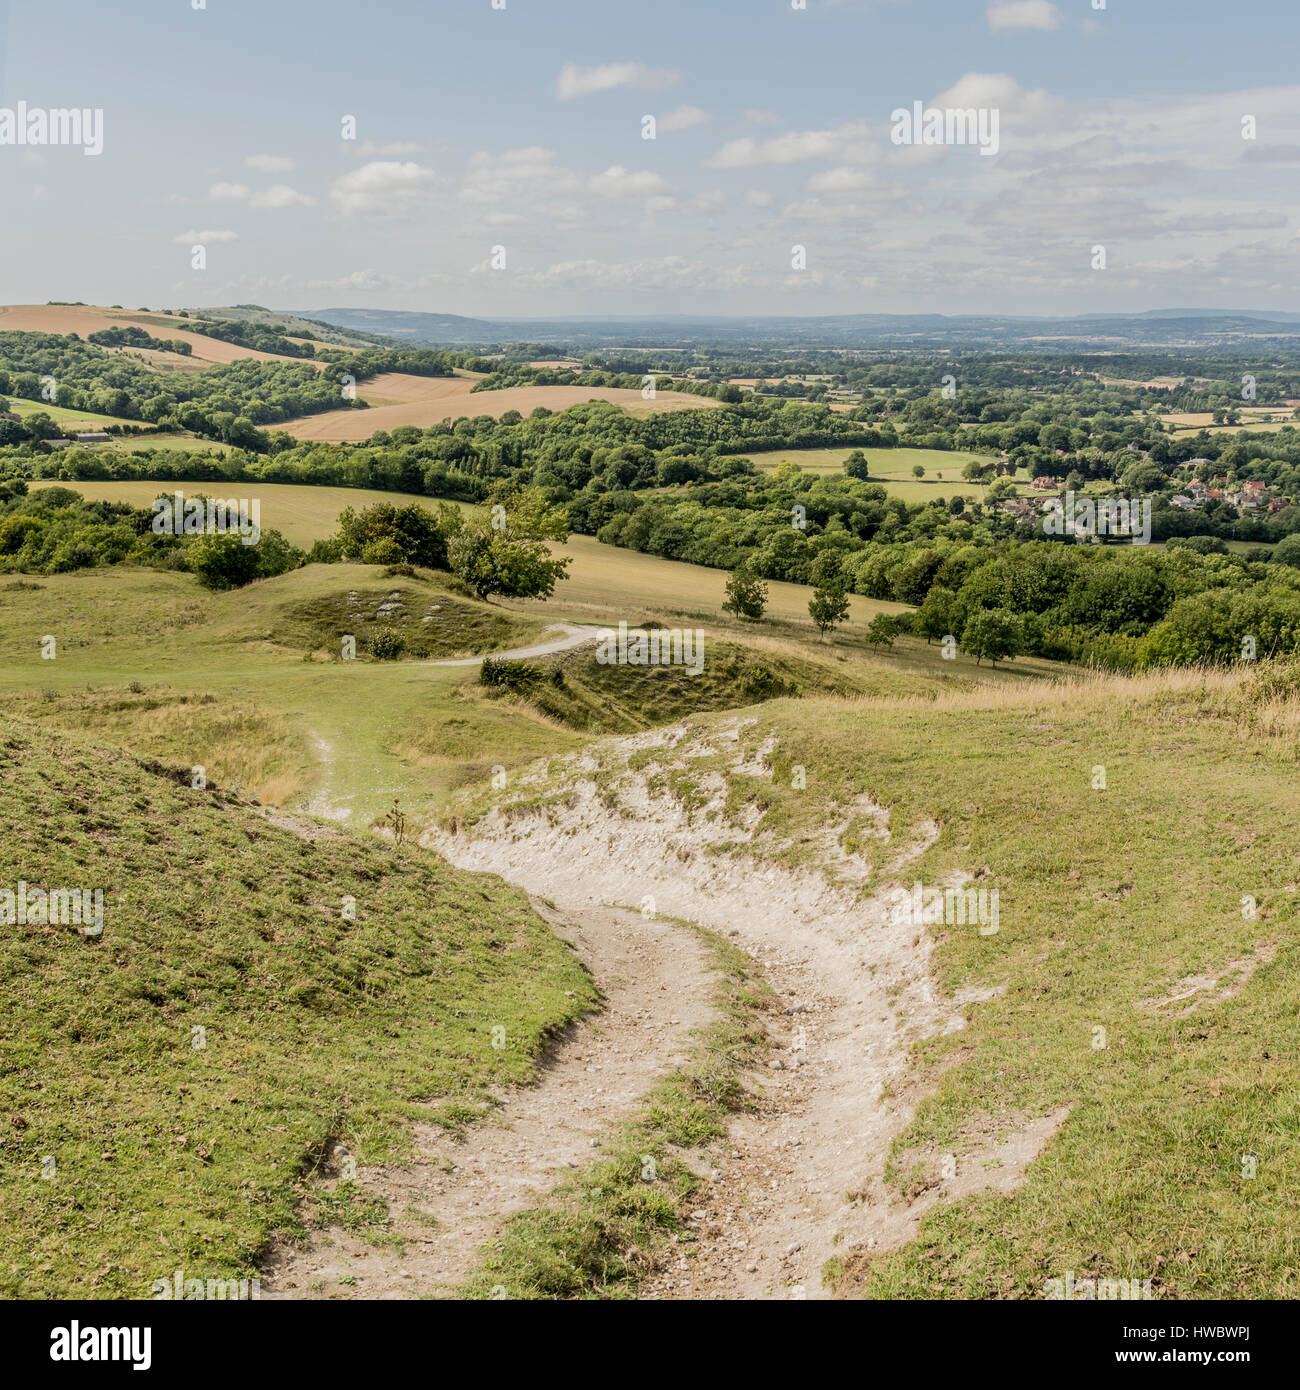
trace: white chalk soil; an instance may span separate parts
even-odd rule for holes
[[[822,1272],[831,1256],[889,1249],[909,1240],[928,1206],[987,1187],[1010,1192],[1065,1116],[993,1116],[988,1129],[942,1166],[953,1171],[909,1203],[887,1190],[881,1178],[890,1146],[909,1121],[925,1088],[912,1080],[905,1056],[914,1040],[966,1027],[965,1009],[982,996],[940,998],[931,982],[929,933],[886,907],[907,866],[932,844],[940,829],[930,822],[901,843],[893,841],[886,810],[862,803],[888,848],[883,875],[841,846],[838,826],[827,830],[822,858],[833,874],[795,870],[721,847],[753,836],[724,815],[728,777],[718,776],[709,803],[688,810],[654,777],[704,754],[736,747],[731,772],[769,776],[773,739],[746,754],[740,747],[742,721],[704,733],[683,724],[604,744],[601,763],[623,771],[598,788],[590,753],[562,758],[565,794],[550,804],[489,813],[467,833],[430,830],[421,839],[461,868],[486,870],[554,901],[566,915],[596,911],[602,902],[642,905],[722,932],[757,961],[781,1000],[770,1065],[744,1079],[756,1106],[735,1119],[725,1139],[692,1156],[707,1181],[690,1217],[694,1239],[681,1241],[639,1292],[642,1298],[813,1298],[829,1296]],[[653,761],[634,770],[624,766],[625,756],[653,749]]]
[[[548,642],[461,659],[418,662],[410,663],[419,666],[456,667],[467,667],[479,665],[489,657],[495,660],[520,660],[554,654],[593,642],[608,629],[564,623],[550,624],[544,631],[560,631],[563,635]]]
[[[600,1156],[600,1140],[616,1124],[633,1116],[656,1081],[689,1058],[697,1032],[713,1021],[712,978],[699,935],[676,924],[594,905],[559,915],[535,903],[560,936],[570,942],[601,987],[605,1008],[574,1026],[543,1058],[536,1086],[514,1088],[460,1137],[434,1125],[416,1126],[414,1162],[357,1168],[355,1183],[365,1193],[383,1196],[393,1219],[391,1231],[406,1242],[401,1252],[337,1228],[313,1232],[306,1246],[282,1246],[273,1251],[262,1277],[262,1298],[385,1299],[451,1295],[477,1265],[480,1248],[512,1213],[543,1203],[549,1191],[576,1168]],[[336,1184],[344,1154],[331,1154],[326,1185]]]

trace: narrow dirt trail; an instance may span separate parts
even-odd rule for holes
[[[593,761],[573,754],[562,802],[504,817],[493,810],[469,834],[429,831],[423,840],[461,868],[489,870],[552,899],[569,913],[597,901],[639,902],[653,896],[657,909],[721,931],[758,961],[784,1008],[768,1031],[775,1050],[767,1069],[746,1077],[755,1109],[736,1118],[726,1139],[699,1152],[693,1164],[710,1178],[691,1216],[694,1239],[681,1242],[659,1273],[641,1285],[642,1298],[812,1298],[828,1296],[821,1279],[827,1260],[855,1249],[885,1249],[910,1239],[925,1208],[944,1197],[1014,1182],[1060,1121],[1034,1122],[1033,1142],[995,1154],[996,1177],[984,1169],[988,1154],[962,1154],[953,1176],[908,1205],[886,1190],[882,1176],[890,1146],[909,1121],[923,1090],[910,1076],[907,1055],[911,1041],[964,1027],[966,998],[940,999],[931,985],[928,931],[891,910],[888,892],[939,833],[927,823],[901,844],[891,840],[887,813],[864,797],[852,811],[874,818],[888,849],[882,874],[842,847],[838,830],[828,830],[821,854],[837,880],[738,854],[728,847],[753,835],[723,815],[729,778],[717,777],[711,801],[692,812],[666,790],[659,775],[739,741],[741,724],[704,734],[681,725],[618,741],[613,761],[652,751],[654,760],[597,785]],[[739,752],[731,772],[760,777],[774,741],[752,757]]]
[[[533,904],[559,935],[570,941],[599,984],[607,1007],[570,1030],[543,1059],[537,1084],[503,1094],[500,1106],[459,1138],[436,1126],[416,1126],[416,1161],[357,1169],[357,1186],[387,1199],[395,1233],[408,1242],[402,1254],[335,1228],[314,1233],[306,1246],[276,1249],[263,1276],[263,1298],[408,1298],[451,1293],[477,1265],[479,1248],[510,1214],[538,1203],[571,1170],[599,1155],[600,1134],[634,1114],[654,1082],[690,1056],[694,1032],[714,1020],[707,954],[696,934],[671,922],[593,905],[558,915],[539,903]]]
[[[556,623],[548,626],[545,631],[561,630],[565,635],[547,642],[460,659],[414,662],[409,664],[427,667],[467,667],[481,664],[485,659],[504,660],[524,659],[553,654],[595,641],[607,629],[566,623]]]

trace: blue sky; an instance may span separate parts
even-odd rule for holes
[[[366,5],[310,0],[132,0],[120,6],[75,0],[0,0],[0,108],[102,108],[104,153],[0,144],[0,302],[68,299],[160,307],[252,301],[290,310],[349,304],[481,315],[914,312],[1047,313],[1123,311],[1178,305],[1298,309],[1296,176],[1300,171],[1300,6],[1288,0],[1105,0],[890,0],[663,0],[644,6],[617,0],[378,0]],[[998,112],[998,149],[893,144],[890,113],[914,104]],[[206,269],[191,268],[193,244],[206,247]],[[356,117],[356,140],[340,138],[347,115]],[[656,139],[643,139],[644,116],[656,117]]]

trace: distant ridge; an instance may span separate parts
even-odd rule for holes
[[[776,346],[957,348],[1031,346],[1040,350],[1089,347],[1118,350],[1140,347],[1262,346],[1261,340],[1300,337],[1300,313],[1291,311],[1253,311],[1222,309],[1160,309],[1131,314],[1093,314],[1065,317],[870,314],[815,316],[559,316],[547,318],[482,319],[457,315],[378,309],[335,308],[307,311],[305,316],[343,329],[422,344],[477,345],[528,342],[583,348],[651,348],[712,341]]]

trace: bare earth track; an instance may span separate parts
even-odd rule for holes
[[[690,1227],[639,1289],[641,1298],[782,1299],[828,1297],[822,1275],[833,1256],[889,1249],[909,1240],[928,1207],[987,1188],[1009,1194],[1066,1117],[1064,1109],[1041,1116],[991,1114],[980,1132],[960,1139],[943,1176],[909,1202],[886,1189],[882,1175],[893,1140],[906,1127],[927,1085],[912,1078],[906,1054],[912,1041],[966,1027],[965,1011],[990,993],[940,999],[930,981],[928,932],[890,908],[889,892],[940,833],[932,822],[896,839],[886,809],[861,796],[818,848],[826,872],[789,868],[726,848],[757,833],[721,814],[732,777],[768,777],[775,740],[741,742],[748,721],[734,720],[704,732],[681,724],[601,745],[613,782],[598,785],[591,751],[562,757],[565,793],[557,802],[484,815],[471,832],[428,829],[420,840],[461,868],[492,872],[559,905],[547,920],[574,945],[601,987],[607,1010],[573,1030],[543,1062],[537,1086],[515,1090],[460,1139],[432,1126],[416,1128],[417,1161],[360,1170],[359,1187],[384,1196],[407,1249],[399,1254],[336,1229],[314,1233],[306,1247],[276,1250],[263,1283],[269,1297],[385,1298],[451,1294],[475,1268],[480,1248],[512,1213],[542,1203],[553,1184],[595,1154],[602,1130],[634,1115],[653,1082],[688,1058],[694,1033],[712,1019],[711,979],[699,937],[664,914],[722,932],[757,961],[781,1002],[768,1027],[772,1060],[743,1079],[752,1101],[723,1139],[684,1157],[705,1179]],[[711,800],[691,809],[665,789],[660,775],[721,751],[731,760],[727,775],[712,774]],[[884,850],[879,872],[841,843],[851,818],[870,820]],[[650,901],[650,916],[607,906]],[[635,769],[625,760],[648,752],[653,758]]]
[[[537,1086],[514,1089],[461,1140],[434,1125],[416,1127],[417,1161],[358,1170],[357,1185],[388,1200],[394,1231],[408,1242],[404,1253],[370,1244],[340,1229],[317,1232],[305,1248],[285,1247],[275,1252],[263,1280],[263,1298],[405,1298],[452,1293],[476,1266],[479,1248],[511,1213],[539,1204],[566,1173],[598,1154],[599,1135],[633,1115],[654,1082],[689,1056],[693,1033],[713,1020],[706,952],[695,934],[681,926],[626,911],[597,907],[560,916],[535,903],[560,936],[570,941],[600,984],[607,1008],[570,1031],[542,1062]]]
[[[617,741],[615,759],[654,748],[660,758],[598,789],[590,754],[565,758],[568,794],[560,803],[506,817],[493,810],[468,834],[431,831],[422,839],[460,867],[489,870],[549,897],[568,913],[599,901],[641,902],[723,933],[758,961],[784,1007],[770,1033],[776,1050],[769,1068],[746,1079],[756,1106],[734,1122],[729,1137],[694,1157],[710,1180],[691,1218],[694,1235],[639,1292],[647,1298],[812,1298],[826,1296],[821,1273],[833,1254],[887,1249],[908,1240],[930,1204],[988,1187],[1009,1193],[1065,1116],[990,1116],[988,1143],[976,1139],[955,1156],[955,1173],[908,1204],[888,1193],[881,1178],[891,1143],[908,1122],[923,1091],[910,1079],[906,1057],[910,1041],[967,1026],[963,1011],[979,997],[940,999],[931,986],[928,933],[887,909],[887,891],[939,833],[926,823],[902,843],[893,842],[887,812],[867,802],[853,809],[873,815],[888,849],[884,876],[861,895],[873,871],[829,832],[823,854],[836,880],[708,849],[748,835],[721,815],[727,781],[719,777],[713,801],[691,813],[669,793],[652,789],[654,775],[735,743],[733,774],[772,775],[764,763],[773,745],[742,751],[740,722],[704,735],[680,725]]]

